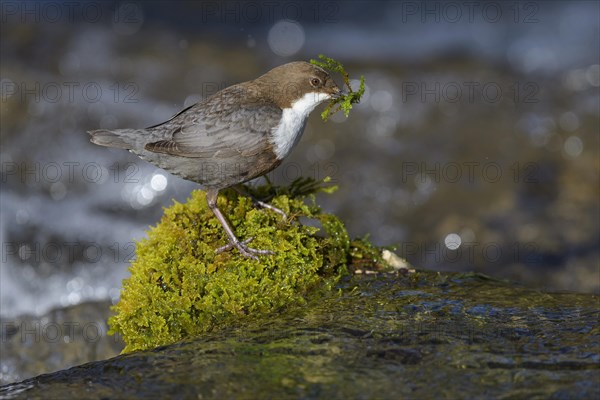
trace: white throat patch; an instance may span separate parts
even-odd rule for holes
[[[282,159],[287,156],[298,141],[301,136],[304,129],[307,118],[317,105],[331,97],[331,95],[324,93],[311,92],[306,94],[301,98],[293,103],[291,107],[283,109],[282,117],[280,123],[274,128],[273,132],[272,143],[274,147],[274,152],[278,159]]]

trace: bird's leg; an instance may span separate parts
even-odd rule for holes
[[[258,260],[257,255],[264,255],[273,254],[273,252],[266,250],[260,250],[248,247],[247,244],[254,238],[252,237],[244,241],[241,241],[237,238],[221,212],[217,206],[218,189],[208,189],[206,192],[206,196],[209,207],[223,227],[229,239],[230,243],[217,249],[215,253],[220,253],[235,247],[242,255]]]
[[[259,207],[264,208],[270,210],[279,214],[287,221],[287,214],[282,210],[265,202],[259,200],[246,191],[239,185],[236,185],[232,188],[240,194],[248,197],[252,200],[255,207]]]

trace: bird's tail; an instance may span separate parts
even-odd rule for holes
[[[136,149],[139,143],[135,143],[145,136],[146,131],[142,129],[122,129],[112,130],[100,129],[87,132],[90,134],[90,141],[95,144],[101,146],[128,149]]]

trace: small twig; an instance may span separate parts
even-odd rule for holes
[[[360,80],[360,85],[358,91],[353,91],[349,79],[349,75],[345,70],[341,63],[333,59],[320,54],[318,60],[311,59],[310,63],[318,66],[324,69],[341,74],[345,85],[348,89],[348,93],[332,100],[321,114],[322,120],[327,121],[329,117],[338,111],[343,110],[345,116],[348,117],[349,113],[352,108],[352,104],[360,102],[360,99],[364,93],[365,89],[365,84],[364,75],[361,75]],[[336,105],[338,106],[334,109],[333,109]]]

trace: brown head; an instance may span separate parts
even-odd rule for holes
[[[321,94],[322,93],[327,95],[331,98],[339,95],[341,91],[331,77],[326,71],[319,67],[303,61],[295,61],[279,66],[271,70],[253,81],[252,84],[258,85],[263,93],[282,109],[290,108],[292,103],[309,93]]]

